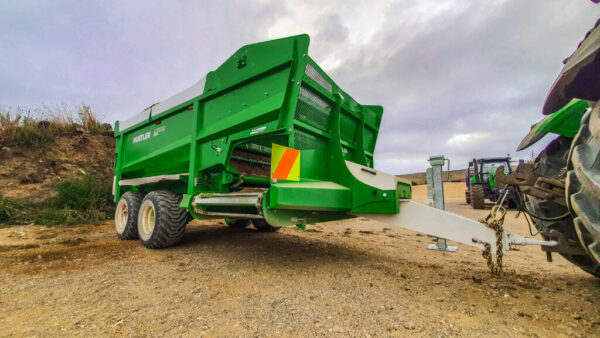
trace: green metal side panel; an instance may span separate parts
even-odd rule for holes
[[[191,202],[194,195],[203,192],[227,193],[248,184],[269,189],[263,200],[268,218],[288,222],[291,218],[330,219],[346,218],[348,212],[398,213],[398,199],[412,197],[410,184],[395,181],[378,189],[352,173],[346,162],[360,165],[364,169],[373,168],[375,148],[383,111],[381,106],[360,104],[338,86],[308,55],[309,38],[306,34],[244,46],[237,51],[214,71],[207,74],[202,93],[188,100],[121,130],[116,122],[117,152],[116,171],[117,189],[115,200],[119,199],[122,190],[141,189],[147,191],[162,189],[184,194],[182,205],[192,211]],[[271,143],[301,150],[300,182],[270,182],[268,175],[244,178],[241,169],[232,165],[232,159],[239,159],[241,150],[249,152],[247,163],[269,163]],[[145,178],[170,174],[181,174],[177,182],[118,187],[118,183],[123,179]],[[272,215],[277,210],[281,211],[276,218]]]
[[[546,117],[536,125],[536,132],[549,132],[568,137],[574,137],[580,129],[580,122],[582,117],[590,106],[588,102],[584,100],[573,100],[562,108],[554,113]]]
[[[282,183],[272,184],[270,190],[270,207],[276,209],[316,210],[343,211],[350,211],[352,207],[352,194],[350,189],[332,182],[303,182],[301,183]]]
[[[300,78],[296,71],[300,55],[305,55],[308,51],[309,38],[306,34],[244,46],[237,51],[216,70],[207,74],[204,93],[122,131],[118,127],[117,121],[115,134],[118,143],[116,167],[117,185],[120,180],[170,174],[189,173],[189,194],[201,191],[215,191],[226,192],[231,181],[223,171],[227,171],[231,176],[239,173],[228,165],[235,146],[256,139],[256,143],[269,143],[273,136],[267,135],[286,133],[291,126],[290,110],[295,107],[297,92],[293,81]],[[119,199],[121,192],[119,188],[114,200]]]
[[[123,159],[121,170],[127,173],[132,177],[143,177],[162,174],[170,174],[187,172],[189,152],[189,138],[182,137],[182,135],[191,135],[193,126],[188,122],[193,118],[193,111],[185,108],[175,114],[165,116],[163,119],[158,119],[130,133],[124,134],[121,137],[125,145],[122,155]]]

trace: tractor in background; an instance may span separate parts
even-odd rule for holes
[[[484,209],[486,199],[496,202],[501,195],[502,187],[498,187],[495,183],[496,173],[497,169],[501,167],[506,169],[502,169],[504,174],[511,174],[510,157],[499,157],[497,158],[486,158],[474,159],[470,161],[466,173],[466,186],[465,197],[466,203],[471,205],[475,209]],[[508,195],[506,199],[510,207],[514,204]]]

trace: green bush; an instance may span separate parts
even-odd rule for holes
[[[63,209],[58,209],[50,207],[38,209],[35,215],[33,223],[40,225],[50,226],[57,225],[66,225],[64,226],[83,224],[93,224],[101,222],[107,219],[106,212],[95,210],[90,210],[82,211],[65,208]]]
[[[19,225],[34,224],[50,226],[57,225],[94,224],[112,218],[114,211],[114,205],[111,192],[111,183],[108,178],[104,179],[97,175],[88,173],[80,177],[76,177],[60,182],[56,187],[58,193],[56,197],[40,203],[31,203],[24,199],[11,198],[0,196],[0,225]]]
[[[103,210],[112,205],[112,188],[110,180],[107,178],[103,179],[93,174],[87,174],[57,183],[57,190],[58,194],[53,203],[55,207],[72,209],[82,211],[86,211],[91,209],[96,210]]]
[[[5,196],[0,195],[0,224],[14,224],[18,225],[31,223],[32,219],[30,217],[32,211],[30,206],[29,206],[23,201],[17,199],[4,197]]]

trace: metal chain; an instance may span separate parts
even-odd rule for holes
[[[489,215],[485,219],[480,217],[479,221],[491,229],[495,231],[496,237],[496,263],[493,262],[490,243],[483,242],[485,249],[482,253],[482,255],[486,261],[491,272],[495,275],[501,275],[503,271],[503,234],[504,230],[503,225],[507,210],[502,206],[508,193],[505,186],[503,190],[504,194],[502,198],[498,198],[495,206],[491,210]]]
[[[506,213],[506,208],[499,206],[494,206],[487,219],[480,218],[479,221],[496,232],[496,264],[492,261],[491,246],[489,243],[483,243],[485,250],[481,253],[485,259],[490,270],[494,275],[500,275],[503,270],[502,260],[503,262],[503,233],[504,231],[503,224]]]

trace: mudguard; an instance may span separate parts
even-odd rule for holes
[[[597,75],[600,71],[600,20],[598,20],[595,25],[587,34],[574,53],[564,61],[565,65],[549,91],[542,111],[545,116],[553,113],[568,103],[571,99],[576,98],[593,101],[597,101],[600,97],[600,79]]]
[[[517,148],[517,152],[525,149],[538,141],[548,133],[554,133],[563,136],[573,138],[577,133],[580,127],[582,117],[589,108],[590,106],[588,102],[584,100],[578,100],[574,99],[555,113],[544,117],[544,118],[532,126],[530,131],[523,139]]]

